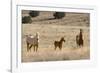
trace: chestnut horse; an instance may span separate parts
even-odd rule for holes
[[[65,40],[63,36],[60,40],[61,41],[54,41],[55,51],[57,47],[61,50],[62,49],[62,45],[64,41],[65,43]]]

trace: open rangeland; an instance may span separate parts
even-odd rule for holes
[[[74,13],[66,13],[66,16],[62,19],[46,19],[49,18],[47,17],[52,18],[51,14],[53,13],[51,12],[52,13],[48,12],[41,12],[40,16],[36,17],[37,18],[32,18],[33,22],[29,24],[22,24],[22,48],[21,52],[22,62],[31,62],[48,61],[56,61],[73,60],[81,60],[90,59],[90,35],[89,20],[85,20],[83,19],[88,19],[88,14]],[[39,44],[38,51],[36,52],[34,52],[34,47],[31,48],[31,51],[27,51],[26,38],[23,36],[29,34],[35,35],[37,31],[38,33],[39,31]],[[76,35],[79,34],[79,30],[82,29],[83,31],[83,35],[84,43],[83,47],[78,47],[76,43]],[[62,50],[58,50],[60,49],[58,47],[55,51],[54,46],[54,41],[59,41],[61,37],[64,37],[66,41],[63,43]],[[25,15],[24,13],[23,15]]]

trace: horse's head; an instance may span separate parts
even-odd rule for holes
[[[82,31],[84,30],[80,29],[80,33],[84,32]]]
[[[39,32],[36,32],[36,37],[39,37]]]
[[[39,43],[39,32],[36,32],[35,38],[36,38]]]
[[[61,39],[62,43],[64,41],[65,43],[65,40],[63,36]]]

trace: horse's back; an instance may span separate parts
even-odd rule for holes
[[[56,41],[54,41],[55,46],[58,42]]]
[[[30,44],[34,43],[33,42],[33,38],[29,37],[26,38],[26,42],[28,42]]]

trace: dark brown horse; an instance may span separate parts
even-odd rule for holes
[[[62,45],[64,41],[65,43],[65,40],[63,36],[60,40],[61,41],[54,41],[55,51],[57,47],[61,50],[62,49]]]
[[[83,46],[84,44],[83,36],[83,32],[81,28],[80,31],[81,32],[77,35],[76,36],[76,42],[77,46]]]

